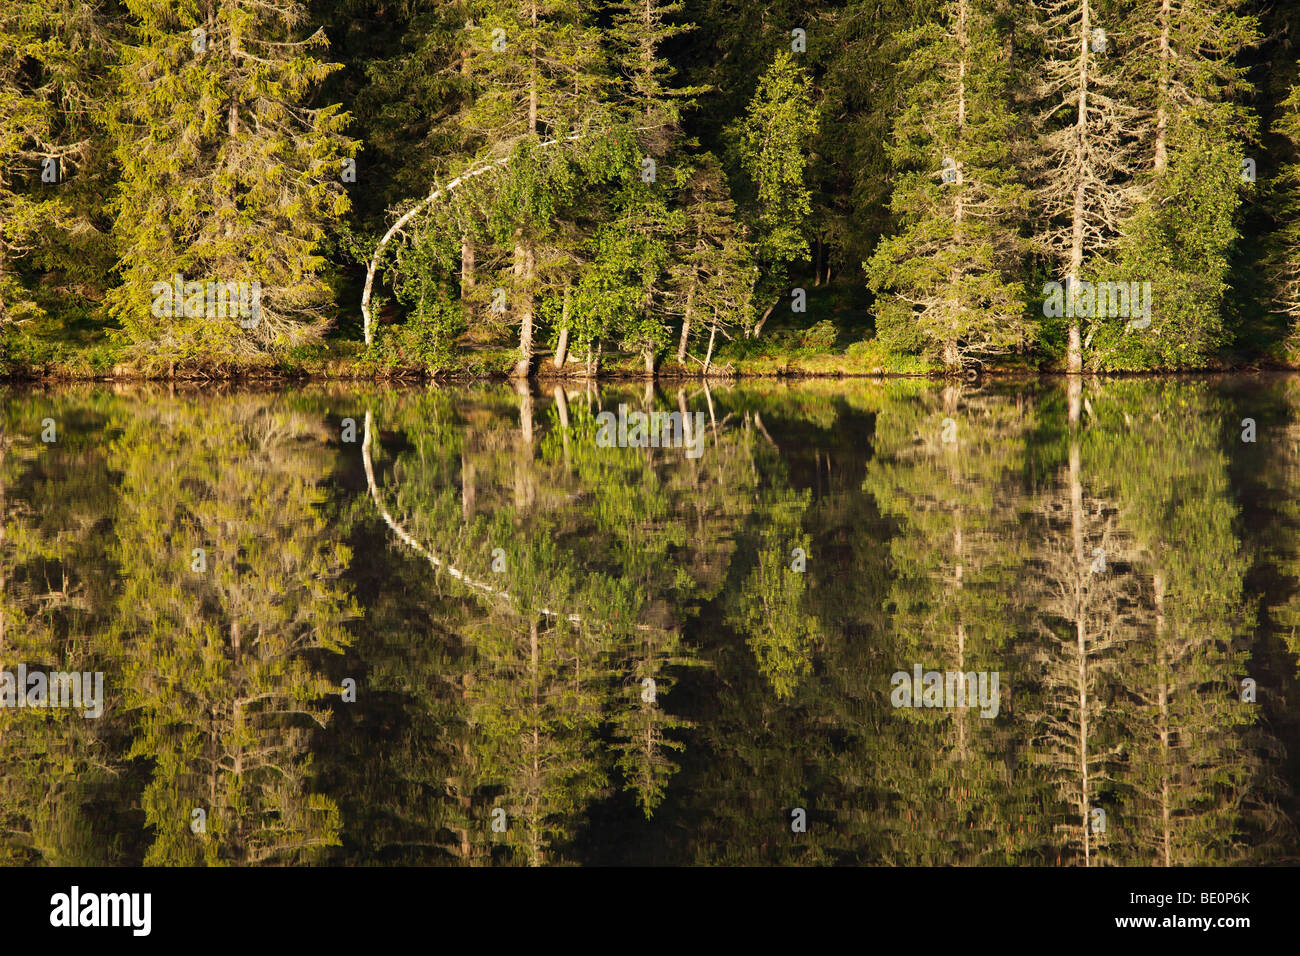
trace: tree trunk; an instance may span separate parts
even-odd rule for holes
[[[513,373],[515,379],[526,379],[530,374],[533,349],[533,293],[532,284],[535,262],[534,249],[531,241],[523,242],[517,241],[515,248],[515,274],[522,282],[522,299],[520,337],[520,356]],[[536,140],[538,125],[538,50],[534,41],[530,51],[530,70],[528,80],[528,127],[530,135]],[[534,0],[530,5],[531,24],[536,27],[538,20],[538,3]],[[518,289],[515,296],[521,296]]]
[[[648,378],[653,379],[655,375],[655,351],[651,348],[645,348],[643,353],[645,364],[645,371]]]
[[[1165,582],[1163,571],[1156,571],[1153,578],[1153,587],[1155,611],[1155,634],[1159,666],[1158,675],[1159,684],[1158,699],[1161,754],[1161,768],[1162,863],[1166,867],[1173,866],[1172,839],[1171,777],[1171,748],[1168,665],[1165,641],[1166,633],[1166,621],[1164,608]]]
[[[1083,0],[1080,24],[1080,49],[1078,61],[1078,75],[1079,89],[1077,106],[1074,174],[1076,178],[1072,223],[1070,257],[1067,278],[1069,300],[1073,304],[1082,268],[1085,232],[1086,200],[1084,170],[1087,162],[1088,120],[1089,47],[1091,27],[1091,15],[1090,0]],[[1082,336],[1076,309],[1070,307],[1067,350],[1067,373],[1076,375],[1082,372]]]
[[[964,206],[964,188],[963,152],[960,147],[964,142],[966,111],[966,91],[965,84],[968,49],[966,26],[968,9],[967,0],[959,0],[958,9],[957,37],[960,54],[957,84],[957,138],[958,144],[955,174],[953,215],[954,219],[953,246],[956,251],[956,261],[950,275],[952,289],[960,288],[961,250],[963,242]],[[946,371],[959,373],[961,369],[961,358],[958,345],[961,336],[962,302],[955,295],[949,311],[951,321],[948,340],[944,344],[942,359]]]
[[[530,866],[540,866],[544,861],[544,856],[538,836],[538,830],[541,824],[539,803],[541,786],[540,753],[540,719],[532,719],[532,782],[529,786],[532,790],[532,813],[529,827],[530,843]],[[530,623],[530,680],[532,695],[532,714],[537,715],[541,712],[539,635],[536,619]]]
[[[558,369],[562,368],[567,360],[567,354],[569,331],[567,324],[561,327],[554,358],[554,367]]]
[[[1091,866],[1090,793],[1088,758],[1089,733],[1088,714],[1088,652],[1086,626],[1086,594],[1088,569],[1085,560],[1081,466],[1080,418],[1082,383],[1079,377],[1071,377],[1068,381],[1068,413],[1070,430],[1069,449],[1069,484],[1074,575],[1075,581],[1074,609],[1076,641],[1076,674],[1079,713],[1077,735],[1080,780],[1079,799],[1085,866]]]
[[[560,332],[554,359],[554,366],[558,369],[563,367],[567,360],[567,351],[569,335],[569,323],[570,291],[568,285],[564,289]]]
[[[760,335],[764,324],[781,299],[777,298],[766,310],[754,328],[751,337],[757,339]]]
[[[520,320],[519,357],[513,373],[513,378],[524,379],[530,375],[533,352],[533,306],[532,284],[535,262],[533,243],[520,240],[516,242],[514,253],[515,260],[514,271],[518,280],[516,292],[516,297],[520,304]]]
[[[238,103],[236,96],[232,93],[227,109],[228,156],[234,157],[239,153],[234,147],[239,129],[239,120]],[[226,223],[225,234],[228,239],[234,235],[237,205],[237,176],[230,175],[229,216]],[[237,32],[232,28],[229,40],[229,50],[232,62],[238,63],[239,41]],[[210,15],[208,25],[209,33],[214,31],[215,26]]]
[[[1167,162],[1168,102],[1169,69],[1171,56],[1170,35],[1171,0],[1162,0],[1160,22],[1158,94],[1156,120],[1156,135],[1154,151],[1154,167],[1157,173],[1164,172]]]
[[[710,337],[702,374],[707,376],[709,370],[717,329],[717,324],[715,321],[711,327]]]
[[[688,292],[677,354],[677,364],[685,364],[687,352],[689,334],[691,326],[694,300],[696,289],[696,282],[693,278],[691,286]]]
[[[554,389],[554,395],[559,421],[563,446],[563,455],[566,471],[571,467],[570,438],[569,432],[570,424],[568,412],[567,395],[564,388],[557,384]]]
[[[525,380],[517,380],[515,385],[520,405],[520,441],[514,466],[515,482],[515,506],[518,511],[526,512],[532,509],[536,496],[536,489],[532,465],[534,436],[533,431],[533,400],[530,384]]]
[[[4,605],[0,603],[0,657],[7,658],[6,619]],[[7,586],[6,564],[4,560],[0,560],[0,594],[4,594]],[[4,551],[5,545],[7,522],[0,519],[0,554]],[[6,507],[5,485],[0,481],[0,514],[7,514]],[[0,435],[0,474],[4,474],[2,468],[7,452],[3,437]]]
[[[468,235],[462,238],[461,261],[461,300],[466,299],[475,284],[475,246],[473,237]]]
[[[531,454],[534,439],[533,430],[534,421],[533,406],[533,398],[530,386],[525,382],[515,382],[515,388],[519,398],[520,420],[520,435],[523,447]]]
[[[693,422],[692,417],[689,413],[685,389],[679,388],[676,394],[678,409],[681,415],[682,421],[683,436],[687,445],[693,444]]]
[[[539,56],[535,41],[531,48],[531,64],[529,82],[528,121],[529,125],[529,132],[536,138],[538,127],[538,105],[539,101],[538,92],[538,62]],[[538,3],[534,0],[531,5],[531,25],[536,28],[538,21]]]
[[[462,519],[468,523],[472,518],[476,509],[476,474],[473,462],[462,449],[461,456],[462,510]]]

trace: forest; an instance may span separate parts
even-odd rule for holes
[[[760,4],[702,0],[7,0],[0,9],[0,372],[10,377],[240,374],[251,371],[344,375],[707,377],[711,375],[1034,372],[1092,373],[1297,366],[1300,352],[1300,5],[1249,0],[773,0]]]

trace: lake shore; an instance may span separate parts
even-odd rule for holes
[[[348,381],[405,382],[483,382],[511,380],[518,354],[512,347],[466,349],[447,364],[438,368],[381,356],[357,342],[335,340],[274,356],[169,361],[138,359],[108,347],[58,348],[41,355],[0,357],[0,382],[48,382],[217,381],[228,382]],[[739,380],[801,380],[893,377],[910,378],[945,378],[943,366],[912,356],[890,355],[864,341],[843,350],[782,349],[746,343],[745,355],[722,352],[705,373],[702,360],[692,355],[680,364],[672,353],[657,360],[653,380],[661,382],[685,382]],[[592,377],[606,382],[642,382],[648,380],[642,355],[623,352],[604,352],[594,373],[572,355],[562,369],[554,365],[552,352],[537,352],[529,380],[540,384],[589,381]],[[970,368],[956,378],[974,381],[981,378],[1018,379],[1066,374],[1063,368],[1048,361],[1012,357]],[[1104,373],[1108,376],[1161,376],[1296,371],[1296,365],[1270,360],[1218,364],[1209,367]]]

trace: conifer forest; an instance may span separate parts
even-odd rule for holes
[[[623,912],[607,939],[672,940],[674,913],[630,921],[635,873],[693,906],[722,906],[690,882],[702,868],[728,867],[743,901],[734,922],[893,918],[946,934],[1007,911],[1028,940],[1150,926],[1201,930],[1226,949],[1284,918],[1293,898],[1272,874],[1300,864],[1300,0],[0,0],[0,889],[17,924],[192,941],[200,908],[217,899],[235,930],[264,910],[300,950],[309,934],[486,916],[491,932]],[[875,871],[853,904],[771,881],[818,866]],[[582,885],[545,873],[560,901],[528,920],[543,891],[509,867],[599,867]]]
[[[11,376],[222,376],[260,370],[371,377],[707,377],[712,374],[976,374],[995,370],[1103,372],[1289,367],[1300,358],[1300,8],[1266,0],[884,0],[745,4],[713,0],[5,0],[0,28],[0,357]]]

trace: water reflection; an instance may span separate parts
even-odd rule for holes
[[[0,853],[12,864],[342,864],[793,863],[1165,865],[1295,861],[1300,653],[1300,384],[1285,377],[960,386],[911,381],[706,389],[455,389],[204,394],[156,390],[7,393],[0,442],[0,666],[104,672],[108,706],[98,720],[67,710],[0,707]],[[890,675],[914,671],[997,676],[998,705],[896,707]],[[687,441],[599,441],[601,411],[677,413]],[[1244,417],[1255,419],[1258,441],[1242,441]]]

